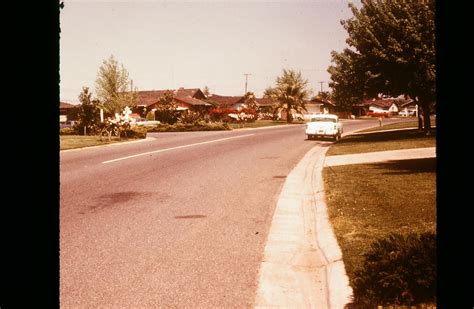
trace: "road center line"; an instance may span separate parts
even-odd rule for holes
[[[169,151],[179,149],[191,147],[201,145],[219,142],[222,141],[233,139],[246,137],[251,136],[256,134],[245,134],[247,135],[243,135],[225,138],[219,139],[203,142],[185,145],[169,148],[163,149],[147,152],[137,154],[129,156],[123,157],[101,162],[104,164],[110,163],[118,161],[132,158],[151,154]]]

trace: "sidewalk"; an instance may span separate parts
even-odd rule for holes
[[[314,147],[309,151],[288,176],[277,203],[268,237],[260,270],[259,284],[255,304],[256,308],[280,307],[293,308],[343,308],[350,300],[352,293],[342,260],[342,254],[335,237],[327,213],[322,176],[324,157],[328,147]]]
[[[375,152],[354,154],[342,155],[328,156],[325,158],[325,162],[324,166],[334,166],[354,164],[358,164],[380,162],[395,160],[417,159],[424,158],[431,158],[436,157],[436,147],[429,147],[425,148],[417,148],[396,150]]]

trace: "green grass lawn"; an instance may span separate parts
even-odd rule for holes
[[[352,165],[329,167],[324,168],[323,173],[329,217],[343,254],[343,259],[350,281],[354,280],[354,270],[362,265],[362,254],[366,252],[373,241],[392,232],[420,232],[431,231],[435,232],[436,226],[436,158],[404,160],[383,163]]]
[[[368,251],[372,242],[391,233],[409,233],[436,232],[436,157],[425,159],[401,160],[369,164],[360,164],[329,167],[323,168],[323,173],[329,217],[335,233],[343,255],[343,261],[351,284],[353,284],[355,270],[361,267],[363,262],[363,254]],[[436,145],[436,130],[432,129],[432,135],[428,136],[416,129],[410,130],[383,132],[359,135],[347,136],[331,146],[328,153],[332,155],[409,148],[428,147]]]
[[[136,139],[131,139],[123,138],[119,139],[113,137],[111,141],[108,141],[106,137],[101,141],[99,136],[90,136],[68,135],[60,135],[60,150],[63,150],[79,148],[94,146],[104,145],[108,144],[117,143],[133,140],[138,140]]]
[[[350,135],[344,137],[338,142],[331,146],[326,155],[326,156],[371,152],[402,149],[415,148],[432,147],[436,147],[436,129],[431,129],[431,135],[427,135],[423,132],[419,132],[417,128],[412,130],[390,131],[383,131],[364,134]]]
[[[384,125],[380,126],[382,127],[370,128],[359,131],[360,132],[370,132],[388,130],[396,129],[413,128],[417,128],[418,126],[418,121],[414,118],[412,121],[396,123]],[[431,126],[436,126],[436,118],[432,117],[431,120]]]

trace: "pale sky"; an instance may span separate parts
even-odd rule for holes
[[[340,24],[340,20],[353,16],[348,7],[349,0],[264,1],[260,0],[240,1],[235,0],[193,1],[176,0],[160,1],[130,0],[126,1],[64,0],[64,6],[60,14],[60,100],[79,104],[78,96],[83,86],[89,86],[95,96],[95,81],[102,62],[112,56],[127,69],[135,87],[139,90],[154,90],[184,88],[203,88],[207,85],[212,93],[223,95],[243,95],[245,90],[245,73],[249,73],[247,89],[261,97],[265,88],[275,85],[275,81],[284,68],[300,71],[315,95],[319,90],[327,91],[330,78],[327,69],[331,62],[330,52],[334,50],[341,51],[346,45],[347,33]],[[360,1],[354,1],[359,7]]]

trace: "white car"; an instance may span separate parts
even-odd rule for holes
[[[307,122],[305,132],[309,139],[320,137],[330,137],[335,141],[339,140],[343,132],[343,126],[339,119],[337,115],[329,114],[320,114],[312,116],[309,122]]]

